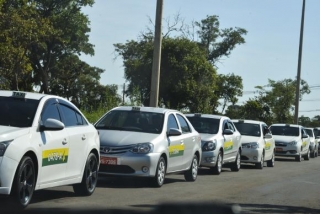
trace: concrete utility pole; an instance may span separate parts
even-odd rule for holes
[[[295,104],[295,108],[294,123],[297,124],[298,124],[299,106],[300,85],[301,79],[301,63],[302,55],[303,39],[304,23],[305,5],[305,0],[303,0],[302,13],[301,22],[300,35],[299,52],[298,62],[297,79],[296,89]]]
[[[163,4],[163,0],[157,0],[156,13],[155,24],[155,28],[154,49],[153,55],[152,76],[151,81],[150,102],[150,107],[158,107],[159,91],[160,74],[161,54],[162,33],[162,16]]]

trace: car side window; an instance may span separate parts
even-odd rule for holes
[[[170,129],[171,128],[179,129],[175,116],[172,114],[170,114],[168,118],[167,127],[167,133]]]
[[[62,121],[61,118],[60,113],[57,107],[57,103],[52,101],[48,101],[45,105],[41,114],[41,120],[43,124],[47,119],[52,118],[50,119],[55,119],[61,121]]]
[[[64,118],[64,123],[66,127],[75,126],[83,125],[83,123],[82,118],[80,121],[79,118],[77,115],[77,112],[69,107],[62,104],[59,105],[61,106],[59,106],[63,114]]]
[[[181,125],[182,133],[190,133],[191,131],[189,126],[187,122],[181,115],[177,114],[177,117],[180,124]]]
[[[226,124],[227,124],[228,129],[233,130],[231,131],[235,132],[235,129],[233,125],[229,120]]]

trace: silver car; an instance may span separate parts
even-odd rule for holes
[[[318,153],[319,155],[320,145],[320,127],[316,127],[313,129],[315,136],[315,141],[318,146]]]
[[[265,161],[268,167],[274,167],[275,161],[275,141],[268,127],[265,123],[261,121],[249,120],[245,120],[239,119],[241,120],[232,120],[237,129],[241,134],[241,142],[242,146],[241,161],[243,163],[251,163],[255,164],[256,168],[263,169]]]
[[[312,128],[308,128],[306,127],[305,129],[310,138],[310,155],[313,159],[314,158],[318,156],[318,138],[317,140],[314,133],[314,129]]]
[[[240,158],[241,154],[241,134],[237,130],[232,122],[229,117],[207,114],[199,114],[186,114],[186,116],[192,124],[197,131],[201,134],[202,146],[202,157],[201,161],[200,166],[205,167],[209,167],[214,174],[220,174],[223,165],[228,166],[233,171],[239,171],[241,166]]]
[[[195,181],[197,177],[199,161],[201,158],[201,140],[200,135],[182,113],[178,111],[169,109],[148,107],[135,107],[126,106],[122,107],[117,107],[111,110],[101,117],[95,125],[99,132],[100,140],[100,161],[101,163],[99,173],[107,175],[132,176],[149,177],[155,187],[161,187],[164,182],[166,174],[171,173],[184,172],[185,179],[188,181]]]
[[[276,156],[295,157],[295,160],[299,162],[302,160],[302,156],[305,160],[309,160],[310,156],[310,138],[306,132],[303,126],[299,125],[291,124],[273,124],[269,127],[272,133],[275,140],[276,146]]]

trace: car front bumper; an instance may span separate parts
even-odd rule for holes
[[[241,157],[241,162],[244,163],[259,163],[261,160],[262,155],[263,151],[262,149],[254,149],[246,148],[242,148]]]
[[[213,150],[215,151],[202,151],[202,155],[201,160],[200,167],[215,167],[217,162],[218,150]]]
[[[301,151],[300,150],[300,146],[288,145],[284,147],[280,147],[276,146],[275,150],[275,154],[276,156],[293,157],[299,156]]]
[[[100,160],[107,157],[111,160],[116,160],[116,163],[111,161],[110,164],[106,164],[102,161],[101,161],[99,170],[99,174],[112,175],[130,176],[151,177],[155,176],[156,172],[157,165],[160,157],[160,153],[139,154],[129,153],[118,155],[107,155],[101,154]]]
[[[9,195],[11,190],[12,184],[17,166],[18,166],[18,162],[5,156],[1,157],[0,158],[0,194],[7,195]]]

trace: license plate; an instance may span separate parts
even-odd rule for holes
[[[278,151],[282,151],[282,148],[277,148],[274,150]]]
[[[117,165],[118,163],[117,158],[111,157],[100,157],[100,163],[104,165]]]

